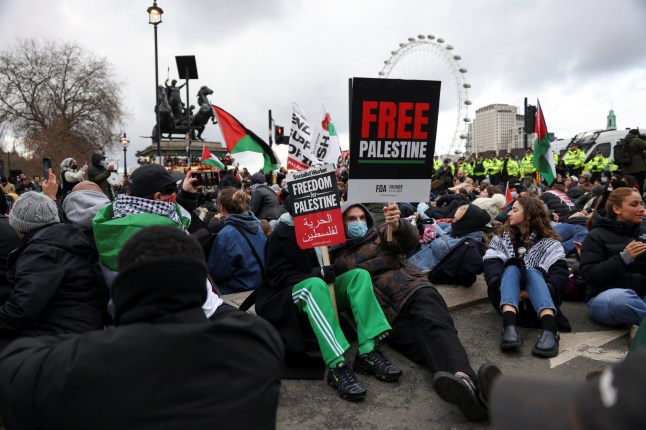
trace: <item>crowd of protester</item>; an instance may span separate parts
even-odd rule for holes
[[[65,158],[57,175],[50,169],[47,179],[18,177],[15,184],[2,177],[0,202],[0,414],[9,428],[88,428],[100,420],[105,428],[134,428],[144,419],[160,428],[207,428],[213,418],[224,428],[273,428],[281,378],[322,379],[327,368],[326,382],[346,400],[362,400],[368,391],[356,374],[371,375],[382,381],[397,381],[404,372],[386,357],[378,345],[386,343],[412,361],[424,363],[433,375],[431,385],[440,398],[458,407],[468,421],[480,422],[488,419],[491,388],[502,372],[492,363],[474,370],[444,300],[433,283],[450,283],[470,287],[483,272],[490,302],[502,317],[500,347],[504,351],[517,350],[523,343],[517,326],[541,329],[532,353],[539,357],[556,357],[561,333],[572,329],[561,307],[563,300],[586,301],[590,319],[611,327],[638,326],[646,318],[646,225],[644,221],[643,182],[600,160],[582,163],[576,146],[554,163],[562,168],[551,185],[541,181],[533,166],[531,149],[519,163],[508,153],[503,161],[494,156],[436,160],[428,201],[376,204],[353,202],[347,184],[350,173],[345,165],[336,170],[347,242],[330,247],[329,263],[319,249],[300,250],[295,239],[293,202],[288,190],[286,169],[267,174],[235,168],[220,172],[217,188],[200,187],[192,170],[179,179],[157,164],[140,165],[120,187],[105,182],[112,172],[101,153],[92,156],[92,165],[79,167],[74,158]],[[223,302],[223,294],[253,291],[239,310]],[[94,386],[107,387],[96,400],[84,395]],[[355,338],[359,347],[352,361],[344,356]],[[109,402],[115,413],[108,416],[99,409]],[[243,399],[254,404],[254,414],[245,411]],[[258,316],[245,312],[253,303]],[[228,386],[226,396],[216,387]]]

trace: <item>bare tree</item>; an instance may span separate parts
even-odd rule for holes
[[[117,131],[122,124],[125,116],[122,106],[120,84],[115,79],[111,65],[106,58],[99,58],[86,51],[75,43],[53,42],[41,42],[33,39],[17,40],[15,45],[0,53],[0,123],[10,124],[14,136],[20,139],[22,147],[34,157],[48,156],[58,162],[67,157],[89,158],[92,152],[110,149],[117,144]]]

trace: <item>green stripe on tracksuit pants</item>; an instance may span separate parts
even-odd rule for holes
[[[334,288],[338,312],[351,311],[357,325],[357,332],[359,344],[359,353],[364,354],[373,350],[377,341],[382,339],[392,330],[382,311],[378,302],[375,297],[371,280],[369,273],[362,269],[354,269],[336,277]],[[320,278],[312,277],[297,283],[292,289],[292,298],[299,312],[307,316],[317,339],[324,360],[327,365],[333,367],[343,361],[343,353],[348,350],[349,344],[342,331],[334,311],[328,285]]]

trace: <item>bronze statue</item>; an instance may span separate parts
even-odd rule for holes
[[[182,103],[180,93],[180,89],[184,87],[186,83],[183,84],[178,87],[176,87],[177,80],[173,79],[170,86],[168,84],[168,78],[165,83],[167,97],[174,117],[180,117],[184,108],[184,103]]]
[[[191,125],[193,129],[198,131],[197,135],[197,139],[204,140],[201,135],[204,130],[205,126],[209,119],[211,119],[215,125],[215,118],[213,109],[207,96],[213,94],[212,90],[206,86],[202,86],[197,94],[199,109],[197,113],[191,116]]]
[[[199,108],[197,112],[193,115],[194,105],[187,106],[181,101],[180,90],[186,84],[176,87],[177,80],[173,80],[169,87],[167,79],[164,87],[159,84],[158,89],[160,121],[160,127],[161,133],[167,134],[169,140],[179,133],[183,139],[189,127],[187,123],[187,116],[190,118],[191,139],[195,139],[204,140],[201,136],[209,119],[215,124],[216,123],[213,109],[207,97],[209,95],[214,94],[212,90],[206,86],[202,86],[197,94]],[[154,126],[152,134],[153,143],[155,141],[156,131],[156,126]],[[187,115],[187,108],[189,112]]]

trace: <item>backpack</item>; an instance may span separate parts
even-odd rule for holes
[[[620,166],[624,166],[629,165],[632,161],[632,151],[629,145],[629,141],[624,138],[615,145],[613,149],[613,153],[614,163]]]
[[[477,275],[484,273],[483,261],[481,251],[481,242],[470,238],[464,238],[429,272],[428,277],[431,282],[438,284],[448,284],[469,287],[475,283]]]

